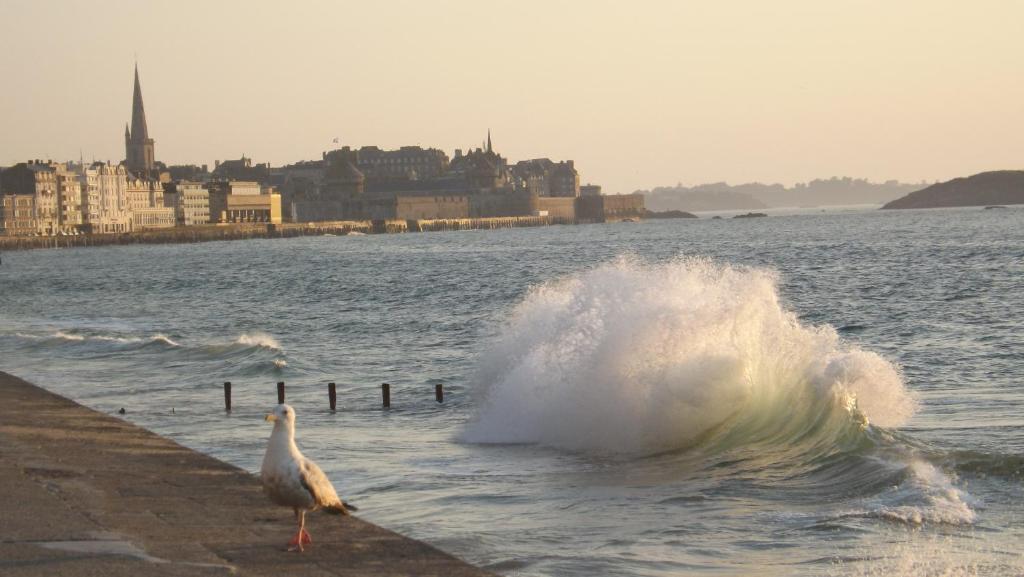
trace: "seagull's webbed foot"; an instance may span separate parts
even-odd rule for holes
[[[303,543],[310,543],[305,539],[308,539],[308,535],[304,536],[304,530],[300,530],[289,542],[287,551],[292,552],[304,552]]]

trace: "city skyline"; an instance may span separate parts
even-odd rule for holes
[[[169,5],[102,2],[88,5],[12,2],[1,35],[3,68],[25,88],[0,95],[4,109],[31,113],[5,115],[0,165],[9,166],[29,158],[121,160],[124,151],[115,127],[123,126],[132,91],[125,81],[138,53],[151,133],[157,137],[158,159],[168,164],[204,164],[245,156],[277,166],[311,158],[336,147],[421,145],[451,151],[476,145],[488,126],[507,158],[573,158],[589,180],[613,194],[683,182],[797,182],[836,175],[911,182],[941,180],[987,170],[1019,167],[1024,150],[1022,98],[1024,83],[1015,72],[1024,41],[1012,30],[1024,7],[1003,1],[972,9],[913,2],[890,6],[877,2],[823,6],[791,0],[766,7],[744,2],[744,18],[706,3],[674,4],[650,2],[629,9],[605,3],[559,3],[539,11],[453,2],[425,5],[398,2],[382,7],[299,3],[284,11],[267,4]],[[58,36],[29,59],[23,56],[32,27],[15,24],[33,21],[63,29],[95,12],[111,13],[77,35]],[[422,27],[427,12],[448,14]]]

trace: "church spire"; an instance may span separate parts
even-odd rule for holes
[[[147,125],[139,77],[138,68],[136,62],[134,77],[134,87],[132,117],[131,128],[131,135],[133,139],[139,142],[149,138]]]
[[[132,115],[130,131],[126,125],[126,168],[137,176],[151,177],[155,166],[154,140],[149,136],[142,96],[137,63],[136,62],[134,74],[134,85]]]
[[[488,130],[487,137],[487,143],[486,148],[488,153],[492,152],[491,132],[489,128]]]

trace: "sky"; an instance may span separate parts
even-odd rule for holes
[[[452,150],[480,145],[490,128],[496,150],[511,161],[543,157],[575,160],[582,182],[600,183],[609,194],[666,185],[755,181],[786,184],[834,176],[937,181],[994,169],[1024,169],[1024,2],[1017,0],[715,0],[317,1],[0,0],[0,167],[33,158],[122,160],[124,125],[130,120],[133,65],[138,60],[150,135],[156,142],[156,158],[168,164],[201,164],[244,156],[278,165],[315,158],[341,145],[393,148],[408,144]]]

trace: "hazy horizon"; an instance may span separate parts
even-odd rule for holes
[[[1,61],[8,89],[1,93],[0,166],[35,158],[121,160],[125,123],[130,119],[133,64],[137,54],[150,134],[156,141],[156,158],[169,164],[200,164],[245,156],[275,165],[319,158],[322,151],[338,147],[422,145],[446,150],[478,146],[491,129],[496,150],[512,160],[542,157],[575,160],[583,178],[613,194],[681,183],[728,182],[794,183],[838,175],[909,182],[944,180],[988,170],[1022,168],[1024,153],[1024,80],[1019,73],[1024,37],[1019,32],[1024,5],[1006,0],[968,6],[950,2],[723,2],[638,2],[627,6],[608,2],[388,2],[353,6],[326,2],[259,3],[33,2],[8,0],[0,30]]]

